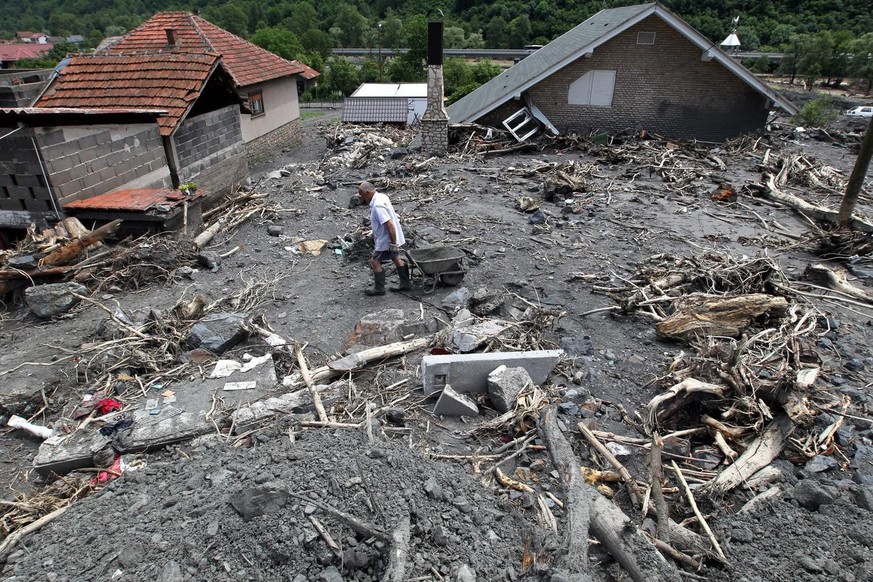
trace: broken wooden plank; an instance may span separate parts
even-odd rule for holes
[[[687,295],[679,299],[675,312],[656,324],[656,329],[659,334],[667,337],[687,340],[699,335],[712,335],[736,337],[758,317],[771,313],[778,315],[785,312],[789,306],[787,300],[783,297],[757,293],[725,298],[725,297],[696,293]]]
[[[773,420],[764,430],[762,434],[757,438],[735,462],[724,470],[712,481],[703,487],[712,493],[722,495],[742,484],[754,474],[770,464],[781,452],[788,437],[794,429],[794,424],[787,415],[782,415]]]

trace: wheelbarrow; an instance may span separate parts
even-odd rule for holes
[[[464,251],[450,247],[432,247],[420,249],[404,250],[410,273],[410,281],[414,284],[423,288],[427,294],[432,293],[438,283],[448,286],[456,286],[463,280],[464,274],[468,271],[463,267],[466,255]]]

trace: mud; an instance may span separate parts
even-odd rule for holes
[[[329,113],[306,122],[305,144],[251,168],[251,187],[267,193],[283,209],[268,219],[254,218],[231,236],[215,240],[210,250],[220,253],[241,247],[215,271],[200,268],[169,283],[137,289],[101,289],[100,299],[138,317],[199,293],[214,301],[233,294],[254,279],[277,281],[267,301],[256,309],[280,336],[308,343],[306,353],[313,368],[343,352],[354,327],[364,315],[390,307],[402,309],[407,317],[449,320],[454,312],[441,303],[455,288],[371,298],[361,293],[371,279],[366,262],[327,250],[318,256],[291,252],[296,240],[339,238],[359,228],[366,210],[348,207],[358,181],[381,177],[408,232],[419,242],[460,247],[469,251],[470,269],[461,284],[472,292],[483,287],[564,312],[544,338],[552,347],[570,339],[577,349],[543,390],[562,407],[560,419],[568,429],[581,419],[593,420],[600,430],[640,437],[622,417],[633,414],[661,390],[652,384],[684,347],[657,337],[650,320],[608,313],[582,314],[615,303],[574,274],[602,275],[601,286],[620,286],[644,257],[664,252],[686,257],[710,249],[742,255],[770,254],[790,276],[799,278],[806,265],[819,260],[803,242],[763,228],[748,208],[798,234],[806,232],[809,222],[789,210],[749,197],[738,200],[748,207],[722,205],[710,199],[714,178],[704,178],[679,194],[635,161],[607,161],[568,148],[493,158],[454,155],[426,163],[420,154],[391,160],[390,147],[377,149],[362,168],[348,167],[345,148],[324,137],[335,133]],[[347,512],[388,536],[408,515],[412,526],[404,580],[485,580],[551,579],[551,565],[560,555],[563,510],[550,500],[559,534],[544,529],[532,495],[495,486],[487,472],[493,461],[475,457],[492,453],[515,435],[470,433],[476,425],[497,415],[486,407],[480,419],[434,418],[418,377],[419,352],[354,375],[354,390],[372,395],[375,410],[399,406],[407,418],[401,427],[380,413],[362,429],[303,428],[292,418],[281,418],[241,440],[217,434],[163,450],[126,456],[125,475],[75,505],[8,553],[1,577],[7,580],[380,580],[387,566],[387,542],[378,536],[357,533],[315,503]],[[805,459],[780,460],[779,494],[746,516],[737,510],[760,491],[738,491],[720,500],[699,500],[731,563],[730,569],[711,563],[698,575],[715,580],[873,580],[872,464],[864,451],[873,444],[868,407],[872,368],[870,310],[821,301],[818,305],[833,329],[818,346],[826,367],[821,390],[849,395],[854,403],[832,456],[838,462],[821,473],[808,470]],[[106,313],[85,304],[62,318],[41,323],[12,303],[0,327],[0,361],[6,371],[23,362],[47,362],[94,339]],[[71,360],[7,375],[8,385],[39,382],[45,390],[29,400],[5,398],[5,409],[50,424],[77,402],[88,385]],[[596,175],[579,214],[564,213],[558,205],[543,200],[548,229],[537,228],[515,205],[520,196],[538,197],[543,185],[535,173],[524,173],[547,162],[596,163]],[[765,137],[767,147],[800,153],[850,174],[856,145],[783,129]],[[34,440],[16,433],[3,436],[3,481],[19,491],[39,489],[37,478],[23,474],[35,451]],[[532,448],[504,469],[518,469],[538,491],[562,499],[562,488],[544,450]],[[752,160],[716,149],[727,168],[716,173],[738,186],[761,178]],[[592,546],[592,575],[596,580],[625,579],[607,555]],[[644,451],[633,448],[624,462],[642,479],[648,478]],[[598,464],[585,445],[572,436],[581,464]],[[229,355],[266,350],[255,338]],[[386,400],[382,388],[403,379],[406,384]],[[814,507],[806,480],[828,501]],[[675,515],[690,515],[686,501],[675,496]],[[823,431],[837,417],[823,413],[816,421]],[[278,376],[291,372],[291,360],[278,362]],[[312,520],[322,525],[336,546],[333,550]],[[869,194],[859,210],[870,214]]]

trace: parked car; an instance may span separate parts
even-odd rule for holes
[[[858,106],[853,108],[846,111],[844,115],[852,116],[869,117],[867,118],[873,117],[873,106]]]

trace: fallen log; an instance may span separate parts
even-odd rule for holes
[[[702,488],[712,494],[719,495],[724,494],[747,481],[753,474],[767,466],[780,454],[788,437],[794,429],[794,424],[788,416],[782,415],[773,420],[764,430],[762,434],[758,437],[734,463],[721,472],[718,476]]]
[[[47,255],[40,260],[40,266],[59,266],[68,263],[77,257],[80,253],[93,244],[116,232],[122,223],[122,219],[117,219],[111,222],[85,234],[78,238],[73,240]]]
[[[328,365],[322,366],[311,371],[310,376],[311,380],[316,383],[362,367],[371,362],[381,359],[400,355],[426,347],[433,341],[433,335],[402,342],[398,342],[364,350],[329,363]],[[302,387],[303,380],[292,375],[284,377],[283,384],[287,387],[298,388]]]
[[[685,296],[678,300],[675,312],[656,324],[656,330],[660,335],[675,339],[689,340],[696,336],[714,335],[736,337],[758,317],[772,313],[777,316],[787,310],[788,302],[784,297],[774,296],[762,293],[757,293],[728,298],[700,293],[693,293]]]
[[[405,514],[391,533],[391,545],[389,551],[388,564],[381,582],[402,582],[405,578],[405,574],[411,534],[411,526],[409,514]]]
[[[838,212],[822,207],[811,204],[795,196],[780,191],[777,185],[776,178],[773,174],[765,174],[767,191],[766,196],[774,200],[793,208],[799,212],[817,219],[823,221],[836,224],[838,221]],[[867,232],[873,232],[873,223],[865,221],[856,217],[851,217],[848,222],[849,226],[856,230]]]
[[[859,288],[852,285],[847,282],[845,272],[832,269],[822,264],[809,264],[804,273],[806,278],[819,282],[831,289],[849,297],[873,304],[873,295]]]
[[[570,445],[557,425],[557,406],[551,405],[542,410],[538,427],[549,453],[552,463],[559,472],[567,497],[565,507],[568,517],[568,529],[566,537],[567,554],[555,564],[557,569],[573,577],[564,579],[582,580],[589,579],[587,540],[589,529],[635,582],[666,580],[679,580],[679,575],[675,567],[664,559],[651,542],[630,520],[621,510],[584,482],[577,460]]]

